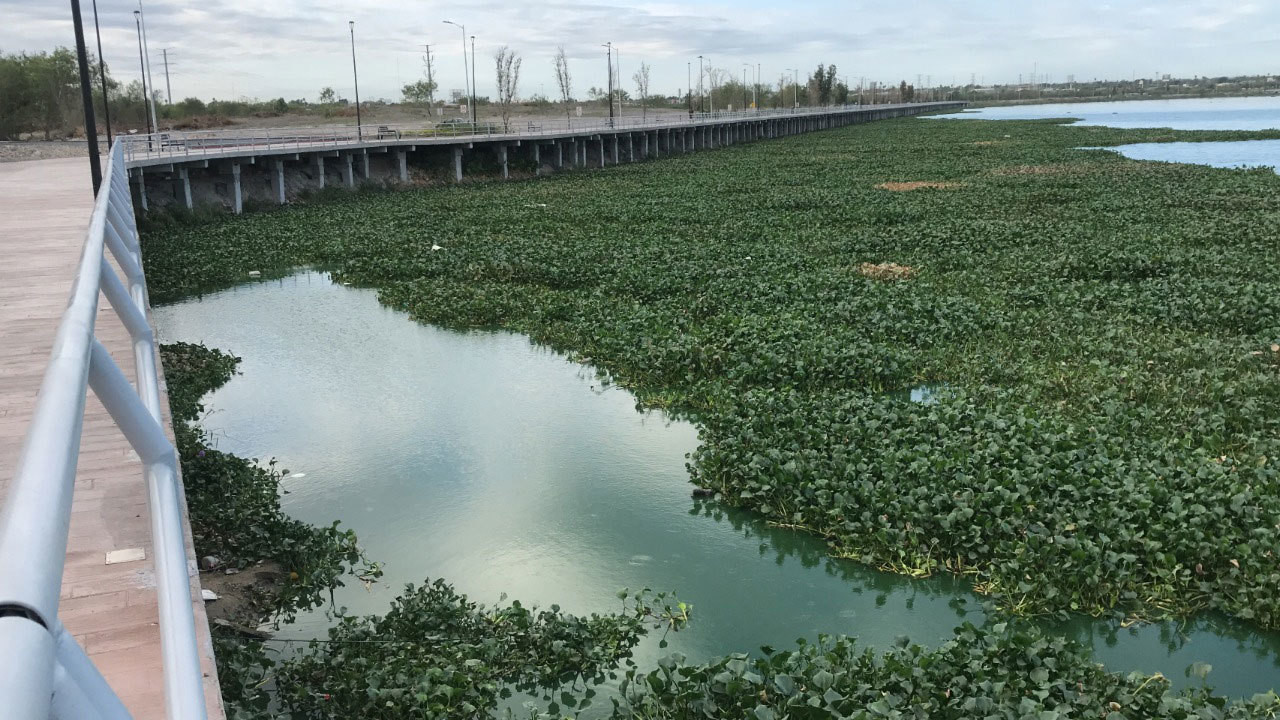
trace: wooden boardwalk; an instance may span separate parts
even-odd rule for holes
[[[141,463],[92,392],[88,393],[59,616],[137,719],[164,718],[163,674],[146,490]],[[4,243],[0,271],[0,492],[4,491],[14,472],[59,321],[66,306],[94,203],[86,158],[0,163],[0,243]],[[193,601],[210,719],[224,718],[189,527],[185,528]],[[129,336],[104,298],[98,303],[97,336],[130,378],[134,363]],[[172,437],[167,398],[163,398],[166,425]]]

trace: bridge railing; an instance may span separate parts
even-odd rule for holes
[[[158,599],[167,717],[202,720],[206,714],[184,534],[176,452],[164,429],[156,357],[156,343],[147,315],[149,304],[121,142],[111,148],[66,310],[62,315],[16,470],[0,515],[0,707],[5,718],[129,718],[129,713],[78,644],[59,623],[58,610],[87,392],[91,388],[142,461],[151,520],[156,589]],[[94,333],[100,295],[105,297],[131,336],[137,385],[133,386]],[[108,250],[125,275],[122,280],[106,257]]]
[[[931,106],[955,106],[963,103],[940,102],[903,105],[851,105],[769,110],[723,111],[700,113],[664,113],[651,119],[642,117],[541,119],[517,118],[505,126],[499,121],[471,122],[459,119],[413,124],[342,125],[242,130],[173,131],[122,136],[127,161],[146,159],[178,159],[237,149],[272,151],[304,150],[379,141],[488,140],[538,138],[577,133],[657,130],[725,122],[834,115],[859,110],[887,110],[906,107],[926,110]]]

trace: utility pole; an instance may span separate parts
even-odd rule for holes
[[[79,0],[71,0],[75,40],[76,40],[78,66],[85,123],[85,128],[93,189],[96,196],[102,181],[102,178],[97,140],[97,131],[92,100],[92,86],[83,31]]]
[[[476,80],[475,75],[476,71],[475,52],[475,35],[471,35],[471,112],[473,128],[477,123],[476,92]]]
[[[691,61],[687,61],[687,79],[686,88],[688,111],[691,119],[693,114],[692,92],[691,83]]]
[[[798,109],[798,69],[786,69],[793,73],[793,111]]]
[[[97,40],[99,73],[103,96],[106,133],[107,144],[109,149],[112,141],[112,136],[107,83],[106,84],[105,68],[101,43],[100,31],[96,6],[96,0],[93,0],[93,8],[95,24],[95,33]]]
[[[356,62],[356,57],[354,41],[354,21],[349,21],[349,26],[351,41],[354,86],[355,90],[355,99],[357,115],[357,134],[358,140],[362,140],[361,116],[360,103],[358,89],[358,74]]]
[[[146,77],[146,85],[151,89],[151,93],[148,97],[150,112],[151,125],[154,131],[158,130],[154,98],[153,96],[155,88],[151,73],[149,61],[149,47],[147,43],[147,38],[145,24],[145,15],[142,10],[141,0],[139,0],[138,5],[139,6],[138,15],[141,27],[141,33],[144,57],[144,65]]]
[[[609,123],[610,127],[614,127],[613,80],[613,58],[611,41],[603,45],[607,50],[608,77],[608,81],[607,85],[608,89]]]
[[[167,48],[162,50],[166,83],[167,105],[172,105],[172,97],[169,72],[169,66],[167,58]]]
[[[743,66],[743,111],[747,110],[746,109],[747,101],[747,97],[746,93],[747,89],[746,83],[747,79],[747,72],[749,65],[744,63]]]

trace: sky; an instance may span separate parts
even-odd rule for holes
[[[443,21],[462,23],[475,38],[477,94],[494,96],[494,53],[505,44],[523,57],[519,95],[557,95],[552,59],[558,45],[567,50],[576,97],[607,83],[605,42],[617,46],[624,87],[634,93],[633,74],[642,61],[651,65],[651,93],[682,94],[691,65],[696,86],[698,57],[740,78],[746,66],[770,84],[794,67],[804,76],[820,63],[833,65],[854,87],[863,78],[880,82],[986,83],[1029,81],[1035,72],[1043,82],[1075,79],[1280,73],[1280,0],[1175,0],[1126,2],[1122,0],[881,0],[618,2],[611,0],[474,0],[469,2],[322,0],[144,0],[146,28],[155,85],[165,91],[161,49],[168,48],[173,98],[314,98],[328,85],[342,98],[354,95],[349,21],[354,21],[361,99],[399,99],[403,84],[422,78],[422,44],[431,44],[441,91],[464,88],[462,30]],[[45,0],[0,0],[0,52],[39,51],[75,44],[68,3]],[[103,52],[114,76],[126,82],[140,77],[134,1],[98,0]],[[92,2],[82,2],[90,49],[94,44]]]

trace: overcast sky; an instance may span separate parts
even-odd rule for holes
[[[653,91],[674,94],[685,88],[688,62],[697,73],[698,54],[740,77],[745,64],[760,64],[764,81],[775,81],[788,67],[807,72],[819,63],[834,63],[855,86],[860,77],[887,83],[931,75],[934,82],[1014,82],[1037,69],[1043,79],[1180,75],[1280,74],[1280,0],[1169,0],[1140,2],[1084,0],[883,0],[619,2],[581,0],[440,2],[299,0],[147,0],[144,7],[156,86],[164,90],[160,49],[169,48],[173,97],[316,97],[322,87],[331,85],[343,98],[353,95],[348,21],[354,19],[362,98],[399,98],[399,87],[421,76],[421,44],[432,43],[441,90],[463,87],[462,31],[442,21],[462,22],[476,38],[477,82],[480,95],[493,95],[495,50],[506,43],[525,58],[519,94],[556,94],[551,58],[558,44],[567,48],[577,96],[606,83],[605,41],[619,47],[625,88],[641,60],[652,65]],[[39,51],[74,43],[68,3],[45,0],[0,0],[0,51]],[[131,2],[98,0],[103,49],[114,76],[125,81],[138,78],[138,50]],[[93,44],[92,1],[82,0],[89,43]]]

